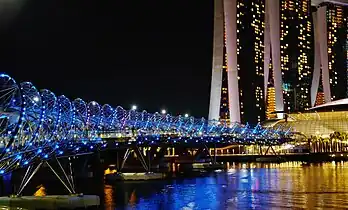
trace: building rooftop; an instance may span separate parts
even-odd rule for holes
[[[348,98],[344,98],[346,99],[342,99],[333,101],[320,105],[311,108],[309,109],[314,111],[317,110],[324,110],[338,108],[343,109],[347,109],[348,111]]]
[[[317,6],[321,3],[326,2],[330,2],[336,4],[344,5],[348,6],[348,0],[311,0],[312,7],[313,6]]]

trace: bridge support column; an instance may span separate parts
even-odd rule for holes
[[[274,149],[272,146],[273,145],[269,145],[266,150],[264,154],[262,155],[267,155],[267,153],[269,152],[270,148],[271,150],[274,154],[275,155],[279,155]]]
[[[215,159],[212,158],[214,157],[212,157],[209,149],[206,145],[205,143],[204,145],[205,149],[207,152],[207,153],[209,156],[210,157],[211,161],[215,163],[216,161],[216,152],[215,150],[214,155]]]
[[[146,160],[145,160],[144,156],[140,150],[138,146],[135,146],[134,151],[136,152],[137,156],[143,167],[148,173],[150,170],[149,166],[146,164]],[[147,153],[148,155],[150,152],[150,150],[148,150]],[[150,163],[150,158],[149,161]]]
[[[125,153],[121,164],[120,168],[118,168],[118,171],[121,171],[123,168],[127,159],[128,159],[129,155],[131,151],[129,148],[128,148]]]
[[[73,178],[72,170],[70,167],[71,172],[70,175],[70,179],[69,177],[65,171],[59,160],[55,157],[54,159],[55,159],[64,176],[60,176],[48,162],[49,161],[43,161],[38,164],[35,168],[31,165],[27,168],[26,172],[22,180],[19,188],[17,192],[14,196],[16,197],[20,196],[27,185],[39,170],[42,166],[44,164],[46,164],[63,185],[68,191],[71,194],[76,194]],[[71,162],[69,161],[70,166],[71,168]]]
[[[142,150],[140,150],[138,146],[133,147],[135,148],[127,148],[126,152],[125,153],[120,167],[117,166],[117,170],[119,172],[121,172],[124,167],[125,164],[131,152],[134,151],[136,155],[143,167],[147,172],[150,172],[151,168],[151,159],[150,154],[151,154],[150,150],[147,150],[146,153],[148,157],[148,161],[146,161],[144,156],[142,152]],[[118,157],[117,158],[117,164],[118,166]],[[117,155],[118,156],[118,152]]]

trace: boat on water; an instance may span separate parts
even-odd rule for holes
[[[106,174],[105,176],[105,180],[108,181],[112,182],[115,181],[133,181],[152,180],[158,180],[166,178],[166,174],[164,173],[163,173],[143,172],[141,173],[116,173]]]
[[[270,157],[262,157],[256,158],[256,162],[285,162],[285,159],[278,156],[272,156]]]
[[[184,172],[209,172],[217,170],[222,170],[224,169],[224,165],[223,164],[215,163],[192,163],[190,164],[180,164],[180,170]]]

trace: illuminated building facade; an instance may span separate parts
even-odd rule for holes
[[[215,0],[213,70],[209,119],[224,120],[254,124],[273,117],[281,118],[285,117],[281,112],[290,113],[298,111],[303,112],[313,106],[348,97],[348,34],[347,8],[341,4],[324,2],[317,0],[316,7],[310,6],[313,1],[307,0]]]
[[[235,122],[257,124],[265,119],[265,108],[263,86],[264,88],[263,55],[263,45],[264,23],[265,5],[263,0],[243,1],[245,0],[215,0],[214,39],[213,77],[212,82],[209,119],[229,120]],[[219,110],[211,106],[218,103]],[[223,40],[223,46],[220,45]]]
[[[348,99],[343,99],[339,100],[333,101],[311,108],[305,112],[297,113],[293,113],[287,114],[287,119],[271,120],[263,122],[263,127],[272,127],[273,129],[280,128],[286,130],[290,129],[294,132],[301,134],[307,138],[314,136],[320,136],[324,138],[328,138],[332,134],[336,132],[344,133],[348,134],[348,117],[347,119],[348,111]]]
[[[311,56],[313,48],[312,30],[311,4],[310,0],[281,0],[280,11],[280,36],[281,68],[283,83],[284,112],[302,111],[310,107],[310,88],[312,76],[311,71]]]
[[[276,118],[276,114],[273,113],[276,111],[275,94],[275,88],[273,87],[268,87],[267,90],[267,95],[266,112],[266,119],[271,119]]]
[[[322,7],[326,5],[327,9],[326,13],[327,17],[328,53],[328,66],[330,79],[329,80],[331,92],[331,100],[343,99],[347,97],[347,70],[348,72],[347,63],[347,8],[341,5],[334,4],[330,3],[325,3]]]
[[[264,64],[264,56],[263,52],[264,46],[264,28],[265,8],[265,4],[264,0],[257,0],[249,1],[241,0],[237,2],[237,43],[238,47],[237,51],[239,86],[240,87],[239,94],[240,100],[241,120],[245,123],[257,124],[265,119],[264,86],[264,72],[263,68]]]
[[[348,10],[347,6],[337,1],[332,1],[332,3],[328,2],[319,3],[314,9],[313,16],[315,27],[315,40],[316,38],[315,47],[317,48],[315,51],[315,60],[313,78],[311,96],[312,94],[312,104],[314,106],[314,97],[319,98],[320,89],[318,93],[318,87],[323,86],[323,96],[326,102],[346,98],[348,95],[347,83],[348,75],[347,73],[348,69],[347,55],[348,51],[348,41],[347,34],[348,28],[347,26],[348,22],[347,20]],[[316,105],[318,101],[315,101]]]
[[[225,121],[229,122],[229,112],[228,95],[228,90],[227,73],[226,62],[226,58],[224,62],[225,63],[223,67],[222,78],[221,98],[220,109],[220,121]]]
[[[316,101],[315,106],[317,106],[321,105],[325,103],[324,92],[321,92],[321,91],[317,93]]]

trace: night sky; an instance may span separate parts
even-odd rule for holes
[[[79,97],[87,101],[95,100],[101,104],[108,103],[114,107],[118,105],[128,108],[134,103],[138,105],[139,109],[145,109],[150,112],[155,112],[165,108],[173,115],[180,114],[187,112],[198,117],[206,117],[208,113],[212,56],[213,28],[213,0],[168,0],[164,1],[94,0],[0,0],[0,2],[13,2],[3,4],[0,10],[0,71],[8,74],[15,78],[17,82],[30,81],[39,89],[46,88],[59,95],[63,94],[72,99]],[[4,5],[12,10],[4,10]]]

